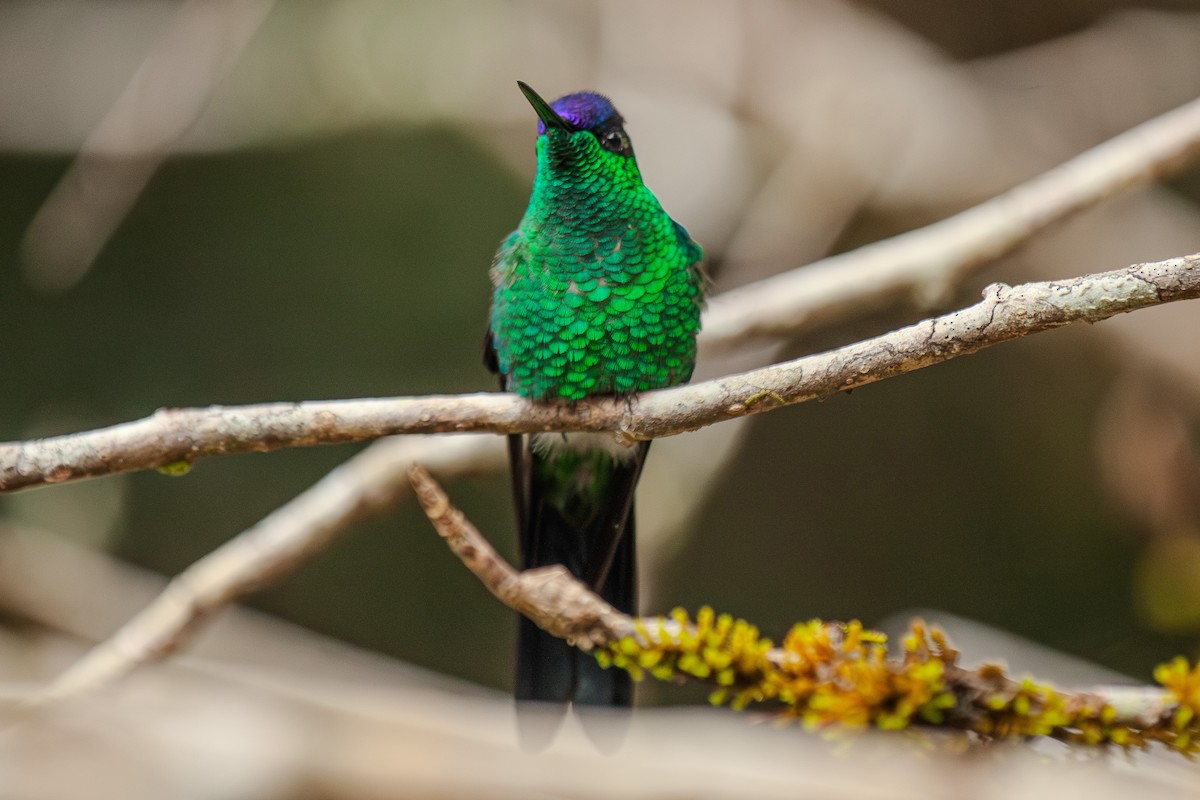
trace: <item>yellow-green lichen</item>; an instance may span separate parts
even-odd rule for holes
[[[162,474],[174,477],[186,475],[191,470],[193,465],[191,461],[187,459],[179,459],[162,465],[157,468],[157,471]]]
[[[1161,719],[1121,719],[1114,707],[1093,694],[1065,692],[1028,677],[1014,681],[994,664],[967,671],[958,665],[958,655],[940,631],[916,620],[900,641],[901,653],[889,659],[886,637],[854,621],[844,624],[813,620],[795,625],[777,647],[751,623],[703,607],[694,618],[680,608],[665,617],[637,620],[634,635],[618,640],[596,654],[603,665],[626,669],[639,681],[648,674],[660,680],[700,679],[715,685],[710,701],[740,709],[752,703],[769,702],[779,707],[781,718],[795,720],[813,729],[834,725],[898,730],[916,724],[948,726],[992,738],[1050,736],[1073,743],[1134,748],[1158,741],[1186,753],[1200,752],[1200,668],[1180,658],[1159,667],[1154,676],[1165,689]]]

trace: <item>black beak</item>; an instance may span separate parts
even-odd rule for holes
[[[527,84],[518,80],[517,84],[547,129],[554,128],[570,131],[571,129],[567,122],[539,95]]]

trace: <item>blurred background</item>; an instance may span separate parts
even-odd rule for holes
[[[535,118],[514,84],[519,77],[548,97],[587,87],[609,94],[625,116],[648,184],[707,251],[714,293],[946,217],[1196,95],[1200,87],[1200,3],[1108,0],[953,2],[550,2],[33,2],[0,4],[0,319],[4,319],[0,440],[70,432],[142,417],[159,407],[491,390],[479,358],[494,248],[521,218],[532,177]],[[1200,312],[1183,302],[1090,327],[1043,334],[855,392],[656,444],[640,496],[646,611],[713,604],[780,636],[791,622],[815,616],[880,622],[919,607],[987,623],[1146,682],[1155,664],[1177,653],[1196,655],[1200,629]],[[8,680],[45,680],[76,654],[57,635],[105,636],[137,605],[76,560],[97,555],[171,576],[307,488],[356,450],[340,446],[206,460],[181,479],[148,472],[0,497],[0,527],[15,539],[0,599]],[[410,503],[362,527],[250,605],[316,633],[486,687],[507,688],[514,621],[448,553]],[[1121,198],[1053,230],[941,298],[737,353],[706,354],[700,373],[707,377],[845,343],[973,301],[988,282],[1066,277],[1194,252],[1200,239],[1200,170]],[[498,472],[449,485],[453,498],[506,553],[515,548],[506,474]],[[694,693],[647,691],[650,702],[694,701]]]

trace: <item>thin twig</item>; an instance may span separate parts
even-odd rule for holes
[[[453,506],[445,492],[422,465],[413,465],[408,474],[418,501],[433,525],[451,549],[478,578],[491,593],[508,606],[527,616],[548,632],[589,649],[635,632],[631,617],[620,612],[589,590],[560,565],[518,572],[499,555],[487,540],[459,509]]]
[[[94,431],[0,446],[0,491],[185,463],[206,456],[355,441],[393,434],[452,432],[611,431],[626,442],[663,437],[860,387],[1030,334],[1080,322],[1095,323],[1121,313],[1173,301],[1200,297],[1200,254],[1059,281],[1030,283],[1014,287],[996,283],[986,289],[984,299],[973,306],[848,346],[724,378],[639,395],[634,403],[607,398],[573,404],[535,403],[507,394],[456,395],[161,410],[150,418]]]

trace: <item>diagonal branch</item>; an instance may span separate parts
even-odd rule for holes
[[[80,694],[119,679],[142,664],[163,659],[182,646],[200,626],[222,608],[281,579],[350,530],[355,523],[375,515],[395,504],[409,490],[404,476],[416,460],[431,465],[447,476],[461,476],[494,469],[504,458],[499,442],[475,437],[408,437],[381,440],[330,472],[316,484],[238,536],[200,559],[173,579],[159,596],[106,640],[100,643],[28,702],[38,704]]]
[[[506,562],[458,508],[452,505],[446,493],[421,464],[414,464],[409,471],[409,478],[418,501],[433,525],[452,550],[496,598],[511,608],[528,617],[553,635],[578,643],[589,649],[636,633],[632,618],[617,610],[577,580],[561,564],[520,572]]]
[[[791,335],[852,316],[863,316],[895,301],[915,299],[924,308],[946,297],[965,277],[1020,246],[1036,234],[1124,190],[1143,186],[1171,175],[1193,161],[1200,149],[1200,100],[1196,100],[1136,126],[1042,174],[976,206],[933,224],[821,260],[803,269],[791,270],[731,291],[713,300],[701,337],[707,345],[725,348],[756,337]]]
[[[0,446],[0,491],[144,469],[174,467],[207,456],[349,442],[395,434],[454,432],[611,431],[625,441],[662,437],[863,386],[1034,333],[1080,322],[1095,323],[1118,314],[1167,302],[1200,297],[1200,253],[1067,280],[1031,283],[1013,287],[993,283],[976,305],[841,348],[710,381],[643,394],[630,401],[608,398],[573,404],[535,403],[507,394],[437,396],[161,410],[149,418],[94,431]]]
[[[32,285],[46,292],[66,291],[80,281],[179,140],[189,131],[273,7],[275,0],[229,0],[214,2],[193,0],[180,4],[173,19],[157,39],[128,84],[82,146],[80,152],[32,220],[23,240],[26,273]]]

